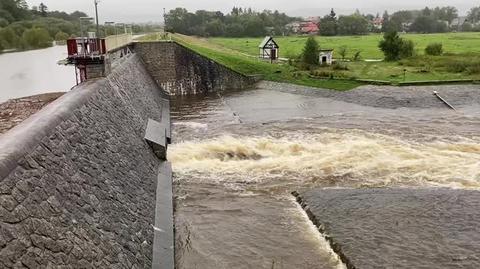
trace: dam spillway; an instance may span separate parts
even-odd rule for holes
[[[366,86],[349,92],[331,91],[265,81],[250,87],[255,80],[228,69],[173,42],[132,43],[133,54],[115,60],[109,76],[82,84],[0,138],[0,206],[0,267],[8,268],[22,266],[36,268],[55,266],[114,268],[163,268],[162,261],[172,265],[173,261],[158,256],[164,249],[173,255],[173,247],[160,240],[163,230],[156,225],[163,222],[161,203],[168,199],[171,186],[159,176],[171,173],[168,164],[158,157],[144,138],[149,120],[167,125],[171,115],[173,125],[168,155],[173,167],[173,197],[175,204],[175,268],[343,268],[350,266],[312,222],[291,193],[295,190],[309,204],[319,208],[331,201],[321,199],[323,189],[354,189],[361,193],[372,188],[430,189],[439,187],[476,190],[479,186],[479,108],[478,85],[403,88]],[[452,263],[434,265],[444,268],[457,265],[476,266],[476,256],[452,253]],[[448,111],[431,93],[436,90],[451,102],[460,112]],[[465,235],[464,231],[475,227],[466,226],[449,236],[454,239]],[[319,225],[330,220],[313,210]],[[353,265],[365,263],[354,261],[358,253],[346,252]],[[341,234],[333,230],[336,243],[345,244]],[[389,244],[388,232],[378,242],[384,246]],[[372,264],[380,264],[379,260],[371,259]],[[474,250],[478,243],[470,242]]]
[[[173,144],[169,149],[169,158],[175,171],[174,182],[176,196],[177,264],[180,268],[373,268],[474,268],[478,265],[476,237],[479,233],[477,225],[476,200],[478,196],[480,155],[478,132],[480,113],[478,86],[411,87],[407,88],[366,86],[347,92],[338,92],[272,82],[260,82],[254,89],[201,96],[172,97]],[[459,108],[458,113],[447,108],[432,94],[435,89]],[[299,197],[308,216],[304,216],[296,201]]]

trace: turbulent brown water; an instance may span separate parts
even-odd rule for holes
[[[480,188],[480,180],[480,112],[478,88],[473,86],[446,86],[439,88],[365,88],[343,93],[317,90],[283,84],[262,83],[256,89],[219,95],[215,94],[191,98],[179,98],[173,101],[174,144],[169,150],[169,158],[174,166],[176,206],[176,259],[178,268],[343,268],[341,264],[289,193],[316,187],[336,187],[436,186],[458,188]],[[458,108],[458,112],[449,109],[431,94],[435,89]]]

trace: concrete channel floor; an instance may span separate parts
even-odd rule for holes
[[[314,223],[327,235],[333,247],[349,268],[480,268],[480,191],[458,190],[439,188],[417,189],[316,189],[298,194],[298,198]]]

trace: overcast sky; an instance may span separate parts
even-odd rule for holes
[[[362,1],[354,0],[233,0],[161,0],[101,0],[99,7],[99,12],[100,22],[110,21],[121,22],[148,22],[152,21],[157,22],[162,21],[163,8],[167,8],[167,11],[176,7],[185,7],[190,11],[194,11],[199,9],[212,10],[219,10],[225,12],[230,11],[233,6],[250,7],[256,10],[270,9],[272,10],[277,9],[286,13],[292,16],[322,16],[329,12],[330,8],[334,8],[338,14],[348,14],[353,12],[357,8],[363,13],[381,13],[385,10],[393,11],[403,9],[416,9],[428,6],[432,7],[449,5],[457,7],[462,15],[466,13],[472,6],[480,5],[480,1],[464,0],[408,0],[396,1],[392,4],[390,0],[366,0]],[[94,0],[27,0],[29,6],[39,5],[42,1],[51,10],[58,10],[70,12],[77,10],[83,11],[92,16],[94,15]]]

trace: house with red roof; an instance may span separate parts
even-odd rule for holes
[[[284,27],[291,33],[296,34],[302,34],[313,35],[318,34],[319,30],[319,18],[317,17],[312,17],[302,21],[296,21],[288,24]]]
[[[304,21],[300,23],[300,33],[303,34],[310,34],[308,35],[318,34],[319,30],[319,28],[316,22],[312,21]]]
[[[373,19],[371,23],[372,23],[373,28],[377,30],[381,30],[383,26],[384,22],[384,19],[381,17],[377,17]]]

